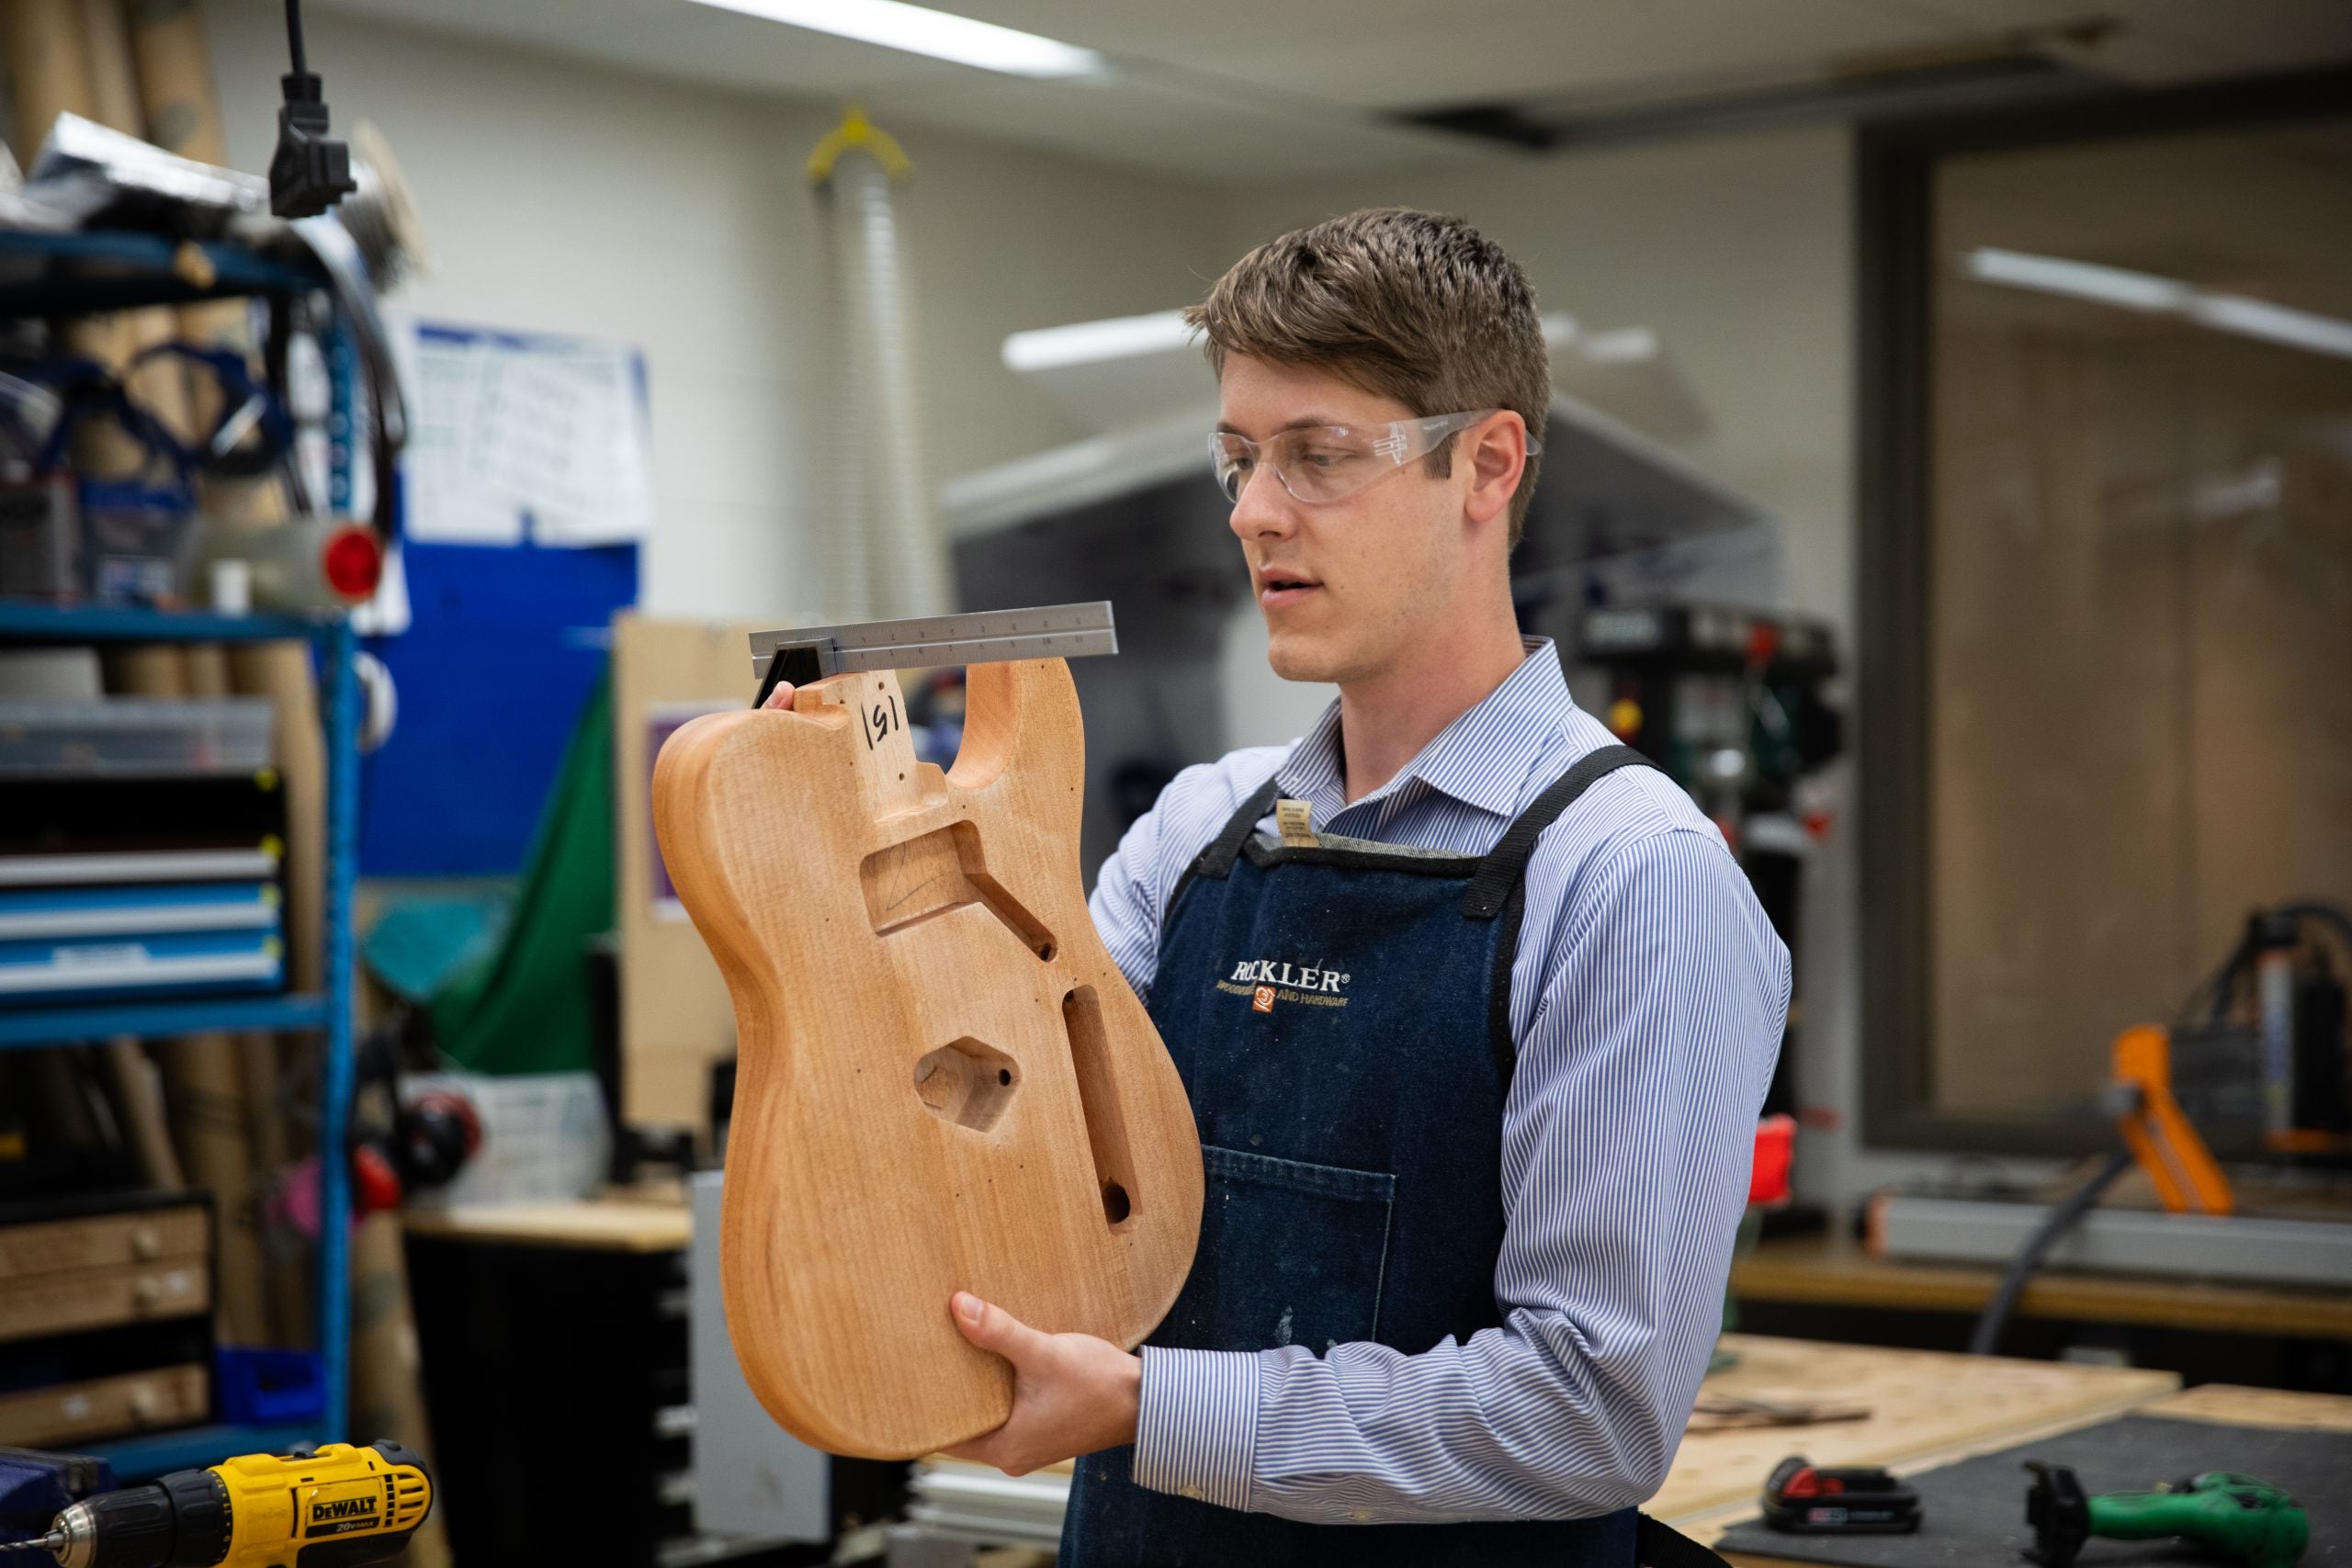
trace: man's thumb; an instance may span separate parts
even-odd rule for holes
[[[974,1346],[1011,1358],[1029,1332],[1011,1314],[986,1303],[970,1292],[958,1292],[951,1299],[951,1311],[959,1329]]]

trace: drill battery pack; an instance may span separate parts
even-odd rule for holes
[[[1762,1517],[1769,1528],[1791,1533],[1825,1534],[1909,1533],[1917,1530],[1922,1518],[1919,1494],[1880,1467],[1817,1467],[1800,1455],[1792,1455],[1776,1466],[1765,1483],[1761,1499]]]

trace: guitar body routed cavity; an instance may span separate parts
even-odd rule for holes
[[[1045,1332],[1081,1331],[1132,1348],[1159,1322],[1183,1284],[1197,1240],[1204,1183],[1196,1133],[1183,1088],[1144,1010],[1101,943],[1085,906],[1077,846],[1083,785],[1081,716],[1065,662],[1052,659],[969,666],[966,738],[951,771],[915,761],[895,675],[848,673],[799,688],[793,710],[710,715],[682,728],[661,750],[652,787],[657,831],[671,879],[729,983],[739,1027],[738,1077],[724,1186],[721,1256],[727,1321],[747,1382],[778,1422],[811,1445],[845,1455],[909,1458],[992,1430],[1010,1412],[1010,1367],[964,1341],[948,1314],[951,1293],[968,1289]]]

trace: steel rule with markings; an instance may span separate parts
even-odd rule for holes
[[[845,673],[930,666],[1114,654],[1117,645],[1111,602],[1101,601],[1021,609],[756,632],[749,637],[754,675],[762,682],[754,705],[763,705],[780,681],[801,685]]]

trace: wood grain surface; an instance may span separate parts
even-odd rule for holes
[[[898,680],[888,673],[847,676],[801,688],[793,712],[740,712],[695,719],[664,746],[654,773],[655,824],[673,882],[726,976],[738,1017],[739,1073],[722,1213],[722,1277],[729,1327],[747,1382],[775,1418],[807,1442],[839,1453],[903,1459],[957,1443],[1000,1426],[1010,1409],[1010,1367],[965,1343],[949,1318],[951,1292],[967,1288],[1045,1332],[1081,1331],[1132,1347],[1159,1321],[1182,1286],[1197,1240],[1203,1186],[1197,1136],[1182,1086],[1144,1010],[1094,933],[1078,863],[1083,739],[1075,690],[1060,660],[971,666],[963,749],[950,772],[915,761]]]

